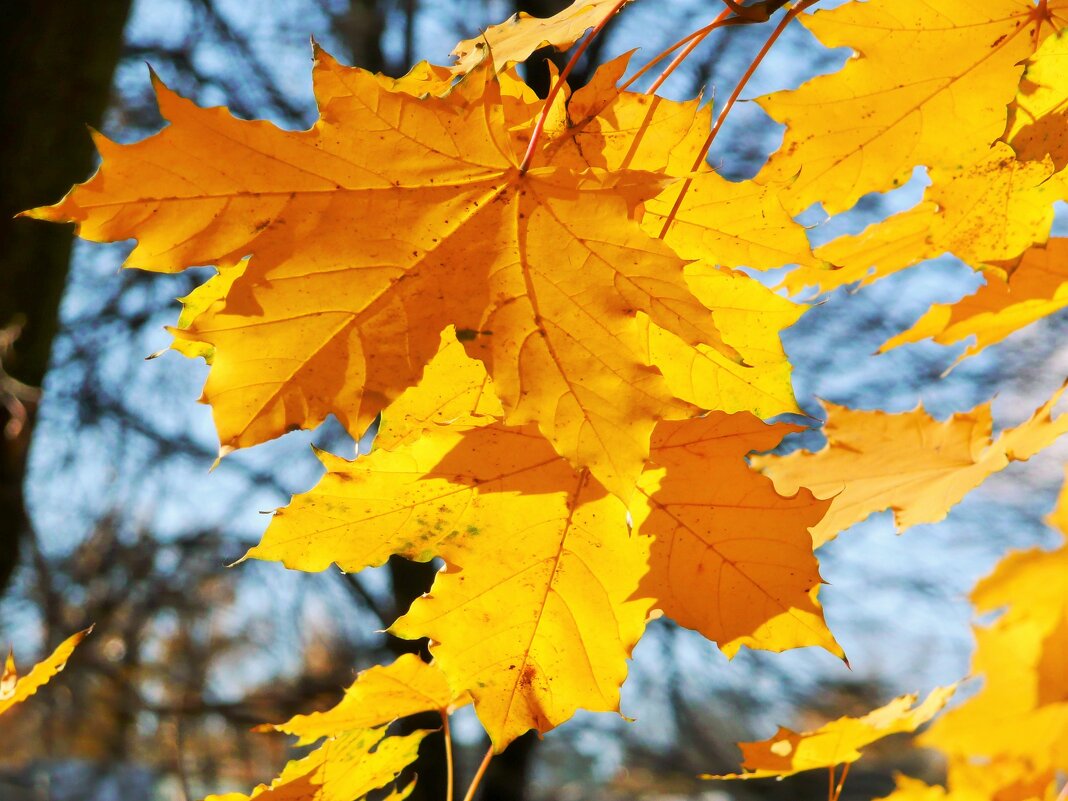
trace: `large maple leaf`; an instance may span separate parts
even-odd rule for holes
[[[633,511],[636,533],[629,533],[625,507],[585,471],[575,472],[532,427],[507,427],[478,412],[490,390],[475,364],[446,343],[419,386],[401,396],[384,418],[389,433],[391,414],[413,424],[420,437],[388,435],[384,446],[352,462],[323,454],[328,475],[277,515],[250,557],[281,561],[292,569],[321,570],[333,563],[350,572],[382,564],[392,553],[423,561],[442,556],[447,566],[428,595],[392,628],[403,637],[432,637],[432,651],[455,691],[470,691],[481,719],[499,748],[531,727],[544,731],[568,719],[577,709],[612,710],[618,708],[618,688],[626,674],[625,661],[654,606],[717,641],[728,655],[743,645],[777,651],[812,644],[843,654],[824,624],[817,596],[820,580],[807,527],[817,521],[828,505],[802,490],[794,499],[777,496],[769,480],[748,469],[745,453],[774,446],[793,427],[765,425],[750,414],[715,414],[687,423],[661,423]],[[443,370],[461,379],[444,395],[436,375]],[[697,479],[711,471],[721,478],[713,483]]]
[[[820,11],[803,19],[806,25],[827,47],[851,47],[859,54],[836,73],[814,79],[797,89],[761,98],[760,103],[774,119],[788,126],[783,145],[757,177],[762,180],[792,181],[781,195],[789,211],[797,213],[820,201],[830,214],[848,209],[866,192],[886,190],[905,183],[915,165],[950,166],[975,160],[1005,131],[1007,107],[1016,93],[1024,62],[1050,33],[1068,23],[1068,4],[1061,0],[1035,4],[1029,0],[944,0],[934,3],[911,0],[874,0],[846,3],[835,9]]]
[[[512,428],[496,423],[475,428],[458,422],[432,431],[394,452],[379,450],[352,463],[328,457],[328,473],[317,488],[281,512],[250,557],[281,560],[288,566],[306,570],[322,569],[334,562],[350,572],[381,563],[395,552],[420,561],[441,555],[448,565],[430,592],[390,629],[404,638],[432,637],[434,656],[455,691],[470,690],[479,716],[499,750],[528,729],[548,730],[570,718],[580,708],[602,711],[618,710],[619,688],[626,674],[626,659],[643,630],[651,601],[633,598],[648,559],[649,538],[629,533],[624,505],[600,486],[587,470],[575,472],[532,427]]]
[[[237,121],[223,109],[200,109],[159,85],[160,109],[172,124],[158,135],[124,147],[97,138],[105,162],[98,175],[55,206],[33,212],[37,217],[78,222],[80,235],[94,240],[139,239],[127,264],[164,271],[252,256],[227,292],[193,321],[184,336],[211,346],[213,367],[205,390],[225,449],[255,444],[295,427],[314,427],[332,412],[357,435],[402,389],[415,383],[448,324],[454,324],[469,353],[485,361],[512,425],[535,421],[560,452],[621,496],[628,496],[647,453],[649,435],[657,419],[691,415],[694,407],[676,400],[647,357],[636,315],[642,313],[686,342],[732,352],[684,281],[682,259],[638,226],[639,205],[660,192],[666,179],[652,172],[539,167],[523,174],[513,128],[529,125],[540,107],[512,88],[505,98],[491,70],[477,70],[444,97],[419,97],[361,70],[344,68],[319,51],[315,72],[321,119],[309,132],[285,132],[267,123]]]

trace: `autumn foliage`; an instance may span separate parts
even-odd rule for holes
[[[391,626],[397,637],[430,639],[433,665],[408,657],[362,673],[335,709],[274,726],[320,748],[250,794],[217,799],[351,799],[388,785],[416,755],[422,734],[388,738],[383,727],[402,716],[472,703],[497,752],[528,730],[547,732],[584,710],[617,711],[628,658],[650,618],[663,614],[734,652],[818,646],[846,658],[823,619],[816,548],[877,511],[893,510],[898,529],[941,520],[969,491],[1014,460],[1028,460],[1068,429],[1052,398],[1031,419],[995,437],[988,405],[938,422],[921,409],[899,414],[826,406],[825,449],[762,457],[804,426],[768,419],[798,411],[780,334],[805,312],[759,273],[792,265],[784,290],[821,295],[951,253],[984,274],[986,286],[953,306],[936,306],[886,349],[929,337],[946,344],[976,337],[962,359],[1068,304],[1065,240],[1049,237],[1054,203],[1068,198],[1068,33],[1067,0],[854,0],[823,11],[817,2],[728,4],[676,52],[730,25],[763,25],[771,47],[787,25],[804,25],[825,45],[857,52],[839,71],[757,100],[786,129],[784,141],[752,181],[728,181],[706,164],[709,147],[753,70],[721,106],[631,91],[627,55],[605,63],[586,86],[571,91],[566,69],[543,100],[520,79],[514,66],[544,44],[567,48],[626,8],[623,0],[579,0],[551,20],[519,17],[458,45],[450,68],[420,63],[399,80],[348,67],[316,49],[313,77],[320,118],[308,131],[290,131],[190,103],[155,80],[165,129],[144,141],[122,146],[97,135],[102,168],[57,204],[29,212],[40,219],[74,222],[86,240],[137,240],[126,266],[168,272],[211,263],[218,273],[184,300],[173,348],[212,365],[203,398],[212,408],[223,454],[336,418],[357,438],[378,424],[374,450],[354,461],[323,453],[326,476],[274,516],[250,558],[280,562],[290,569],[360,571],[397,556],[445,563],[432,588]],[[1053,798],[1056,772],[1068,770],[1068,563],[1062,550],[1011,555],[974,593],[979,612],[1007,609],[979,638],[974,673],[986,677],[982,692],[946,713],[923,737],[951,758],[948,791],[903,779],[895,798]],[[908,697],[863,717],[744,746],[746,779],[850,763],[870,741],[928,722],[953,694],[948,687],[913,709]],[[817,203],[831,216],[850,210],[863,195],[904,185],[918,166],[932,181],[918,205],[814,249],[796,216]],[[1064,502],[1052,523],[1067,531]]]

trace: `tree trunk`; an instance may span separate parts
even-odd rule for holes
[[[130,0],[101,0],[93,3],[64,0],[42,0],[38,2],[6,4],[0,29],[0,172],[3,178],[0,200],[0,594],[5,588],[18,560],[19,546],[28,529],[23,487],[36,405],[36,392],[46,373],[71,251],[71,229],[11,217],[19,211],[60,199],[74,179],[87,176],[93,161],[93,147],[84,125],[99,125],[106,108],[113,74],[120,55]]]

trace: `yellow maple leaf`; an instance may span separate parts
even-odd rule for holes
[[[937,4],[903,0],[871,0],[849,3],[802,18],[806,26],[828,47],[851,47],[858,53],[839,72],[813,79],[797,89],[759,98],[760,105],[777,121],[788,126],[783,145],[758,175],[758,180],[790,182],[781,194],[785,207],[796,214],[819,202],[832,215],[850,208],[863,194],[905,184],[915,165],[948,167],[978,159],[1005,130],[1008,104],[1014,99],[1025,60],[1050,33],[1068,23],[1068,2],[1054,0],[1036,5],[1028,0],[945,0]]]
[[[250,801],[255,798],[264,801],[362,801],[370,793],[389,784],[416,759],[420,743],[429,731],[420,731],[404,736],[386,736],[384,728],[355,730],[329,739],[306,757],[289,762],[278,777],[269,785],[260,785],[249,794],[233,793],[210,795],[203,801]],[[411,792],[412,784],[390,795],[389,799],[400,801]]]
[[[939,344],[950,345],[974,336],[976,340],[959,356],[958,361],[978,353],[1015,332],[1068,306],[1068,238],[1053,238],[1043,245],[1032,248],[1023,255],[1007,278],[1002,278],[997,269],[985,270],[986,284],[974,293],[952,304],[937,304],[929,308],[911,328],[891,338],[879,348],[879,352],[885,352],[902,345],[931,338]]]
[[[619,0],[575,0],[570,5],[548,18],[538,18],[521,11],[502,23],[490,26],[478,36],[461,41],[451,53],[458,58],[454,70],[459,73],[469,72],[488,58],[501,68],[510,64],[524,61],[540,48],[550,46],[560,49],[570,47],[588,30],[596,26],[622,6]]]
[[[99,174],[55,206],[36,210],[33,216],[78,222],[81,235],[94,240],[139,239],[127,263],[164,271],[252,256],[228,291],[179,334],[211,348],[213,366],[205,390],[225,450],[261,442],[295,427],[314,427],[332,412],[357,436],[402,389],[415,384],[450,323],[471,355],[486,362],[510,424],[538,421],[544,434],[578,467],[587,467],[612,491],[626,498],[642,466],[655,420],[692,415],[695,409],[674,399],[647,356],[636,317],[640,312],[693,346],[706,345],[728,352],[707,310],[685,286],[684,261],[638,226],[639,204],[661,191],[665,179],[655,173],[538,167],[522,174],[510,128],[531,121],[539,107],[513,97],[505,104],[498,81],[485,69],[474,72],[443,98],[390,90],[369,72],[343,67],[319,51],[315,73],[322,119],[308,132],[284,132],[266,123],[235,120],[223,109],[201,109],[159,86],[160,108],[172,124],[158,135],[128,147],[97,139],[105,162]]]
[[[940,522],[957,502],[992,474],[1005,468],[1012,461],[1025,461],[1068,431],[1068,413],[1052,418],[1052,410],[1064,392],[1063,386],[1027,421],[992,440],[992,418],[988,403],[939,423],[920,408],[900,414],[854,410],[826,403],[828,445],[819,452],[798,451],[784,456],[757,457],[753,461],[772,478],[779,493],[790,494],[804,486],[820,498],[833,498],[829,512],[811,531],[817,547],[871,514],[892,508],[898,532],[918,524]]]
[[[975,758],[996,755],[1004,755],[1026,760],[1037,770],[1064,769],[1068,762],[1068,699],[1042,695],[1039,668],[1042,655],[1055,646],[1062,657],[1067,646],[1068,626],[1055,629],[1044,636],[1041,628],[1033,620],[1009,625],[996,624],[976,632],[977,651],[972,666],[973,672],[985,678],[981,693],[952,711],[923,737],[922,744],[948,753]],[[1063,661],[1056,666],[1061,688],[1063,688]],[[1055,641],[1045,642],[1052,636],[1058,637]],[[1062,572],[1056,580],[1064,580]]]
[[[419,488],[434,487],[443,498],[413,511],[429,529],[444,535],[435,549],[447,563],[428,595],[417,600],[389,631],[406,638],[430,637],[432,653],[454,689],[470,691],[478,714],[498,752],[531,727],[544,732],[569,719],[576,710],[617,711],[627,658],[642,632],[651,603],[635,594],[648,557],[649,539],[628,532],[624,507],[584,471],[575,473],[532,429],[510,429],[496,425],[468,431],[458,442],[454,440],[418,480]]]
[[[992,575],[980,582],[971,595],[978,613],[1006,610],[992,625],[976,629],[977,646],[972,667],[973,674],[984,676],[982,691],[949,713],[924,735],[922,742],[959,758],[1005,758],[1026,760],[1037,773],[1068,770],[1068,643],[1068,595],[1065,591],[1065,578],[1068,574],[1068,545],[1053,551],[1032,550],[1014,553],[1000,563]]]
[[[816,266],[803,265],[785,277],[783,284],[792,294],[812,285],[822,294],[856,281],[865,286],[878,279],[948,252],[974,266],[1013,259],[1047,238],[1054,218],[1053,204],[1063,196],[1064,185],[1058,180],[1050,180],[1054,169],[1051,161],[1018,161],[1009,146],[999,142],[977,162],[955,169],[932,168],[932,183],[919,205],[872,225],[859,234],[843,236],[820,247],[815,252],[822,263]]]
[[[335,562],[347,572],[380,565],[394,552],[419,561],[441,556],[447,565],[432,590],[390,629],[404,637],[430,636],[435,658],[455,691],[468,690],[498,750],[530,727],[545,731],[568,719],[576,709],[615,710],[628,656],[653,605],[720,642],[727,654],[743,645],[774,650],[817,644],[840,656],[842,652],[825,626],[816,596],[820,580],[807,529],[827,507],[804,491],[792,500],[777,497],[769,481],[747,469],[744,454],[773,446],[792,427],[768,427],[752,416],[714,414],[702,420],[667,427],[656,437],[649,470],[639,485],[643,501],[632,510],[638,533],[629,535],[625,508],[584,473],[577,473],[530,427],[517,429],[475,418],[461,419],[390,450],[378,449],[352,463],[323,454],[328,471],[316,488],[280,511],[249,557],[281,561],[293,569],[320,570]],[[705,486],[694,477],[707,474],[712,463],[720,480]],[[780,546],[769,559],[768,539]],[[687,550],[687,559],[672,559],[675,551]]]
[[[514,428],[457,423],[433,429],[396,451],[378,450],[353,462],[324,456],[329,471],[316,488],[280,511],[249,557],[281,561],[293,569],[320,570],[335,562],[348,572],[379,564],[394,553],[425,561],[439,555],[448,565],[428,594],[390,629],[399,636],[432,638],[432,652],[455,692],[470,691],[479,716],[499,751],[531,727],[544,732],[568,719],[580,708],[602,711],[618,710],[619,687],[626,674],[626,659],[643,630],[651,602],[633,597],[648,558],[649,538],[628,533],[624,504],[609,494],[585,471],[575,472],[532,427]]]
[[[922,781],[901,775],[896,777],[896,790],[881,801],[1053,801],[1057,793],[1055,777],[1052,773],[1038,773],[1028,762],[997,759],[976,766],[956,760],[950,760],[946,787],[928,785]]]
[[[19,676],[16,667],[13,652],[9,652],[3,671],[0,675],[0,715],[33,695],[63,669],[77,645],[92,631],[91,627],[71,636],[64,641],[46,658],[39,662],[25,675]]]
[[[770,480],[751,470],[744,458],[751,451],[775,448],[785,435],[803,428],[787,424],[767,425],[750,415],[713,413],[699,420],[660,424],[654,434],[649,467],[640,480],[638,498],[631,510],[637,531],[654,538],[647,572],[638,593],[652,597],[667,616],[717,642],[724,653],[732,657],[741,646],[777,651],[815,644],[844,659],[843,652],[827,628],[816,596],[821,582],[808,527],[818,522],[830,504],[801,489],[792,499],[777,495]]]
[[[918,696],[914,694],[902,696],[860,718],[844,717],[828,723],[813,731],[799,733],[783,727],[771,738],[765,741],[739,743],[744,758],[743,773],[701,776],[707,779],[747,779],[789,776],[802,771],[851,763],[862,757],[861,749],[891,734],[912,732],[938,714],[955,692],[956,685],[934,689],[922,703],[916,704]]]
[[[273,730],[299,736],[298,745],[306,745],[321,739],[360,729],[383,726],[403,717],[423,712],[436,711],[446,714],[469,703],[469,697],[456,698],[449,687],[445,675],[434,665],[425,663],[416,654],[404,654],[388,665],[375,666],[361,672],[347,689],[341,701],[329,710],[297,715],[282,723],[258,727],[259,730]]]
[[[1009,108],[1009,124],[1003,139],[1012,145],[1020,159],[1039,161],[1049,156],[1058,171],[1068,166],[1068,34],[1062,31],[1055,36],[1048,37],[1028,61],[1016,98]]]

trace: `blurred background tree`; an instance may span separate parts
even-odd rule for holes
[[[7,8],[0,43],[0,309],[0,633],[26,650],[49,647],[92,621],[98,628],[52,688],[11,715],[0,732],[0,797],[7,801],[108,801],[135,798],[187,801],[220,789],[245,789],[275,773],[290,753],[285,737],[249,732],[253,725],[332,705],[355,671],[426,646],[377,633],[429,586],[435,566],[398,561],[361,575],[287,573],[278,565],[253,563],[226,570],[256,540],[266,511],[311,485],[320,469],[307,443],[350,455],[366,449],[334,425],[227,457],[209,478],[217,447],[207,409],[192,407],[205,370],[172,354],[166,370],[142,359],[165,346],[176,303],[202,276],[118,272],[125,247],[73,245],[69,230],[10,218],[21,209],[54,201],[91,170],[94,156],[85,123],[125,142],[160,128],[144,62],[200,104],[226,104],[239,116],[305,128],[312,120],[308,35],[350,63],[397,76],[420,57],[445,63],[447,46],[518,10],[548,17],[568,0],[460,0],[448,4],[400,0],[101,0],[95,4],[49,0]],[[610,716],[585,716],[541,742],[529,735],[493,762],[482,799],[821,798],[827,777],[722,787],[696,781],[696,773],[736,768],[735,740],[766,736],[777,722],[801,726],[868,710],[890,695],[956,679],[965,672],[970,644],[963,593],[1008,544],[1040,540],[1041,527],[1020,521],[1034,501],[1010,490],[1020,471],[1009,470],[959,509],[936,541],[914,532],[906,543],[889,535],[885,519],[874,520],[822,551],[828,613],[856,668],[850,675],[824,653],[742,654],[729,666],[714,647],[661,620],[638,648],[623,710],[640,718],[633,726]],[[909,408],[922,398],[939,415],[983,400],[1011,362],[1014,380],[999,403],[1025,406],[1050,388],[1056,319],[940,378],[956,351],[920,345],[873,360],[871,351],[933,300],[950,300],[975,286],[972,272],[946,261],[898,276],[812,312],[790,333],[800,399],[811,410],[814,395],[866,407]],[[705,0],[645,1],[615,20],[574,76],[582,84],[602,57],[641,45],[640,62],[719,11]],[[757,26],[731,29],[706,43],[664,87],[673,97],[730,88],[764,33]],[[739,108],[717,143],[712,162],[731,178],[749,176],[777,143],[778,132],[752,103]],[[799,82],[844,57],[817,50],[803,31],[793,31],[762,70],[753,92]],[[874,798],[890,789],[893,768],[932,777],[924,756],[889,747],[858,765],[845,789],[847,799]],[[440,742],[430,739],[419,765],[419,800],[444,798]],[[456,725],[462,770],[470,774],[486,745],[470,715]],[[922,178],[895,195],[866,199],[844,224],[860,228],[871,209],[904,204],[920,192]],[[1039,464],[1032,492],[1056,491],[1058,451]],[[544,94],[549,53],[538,53],[525,68],[530,83]]]

